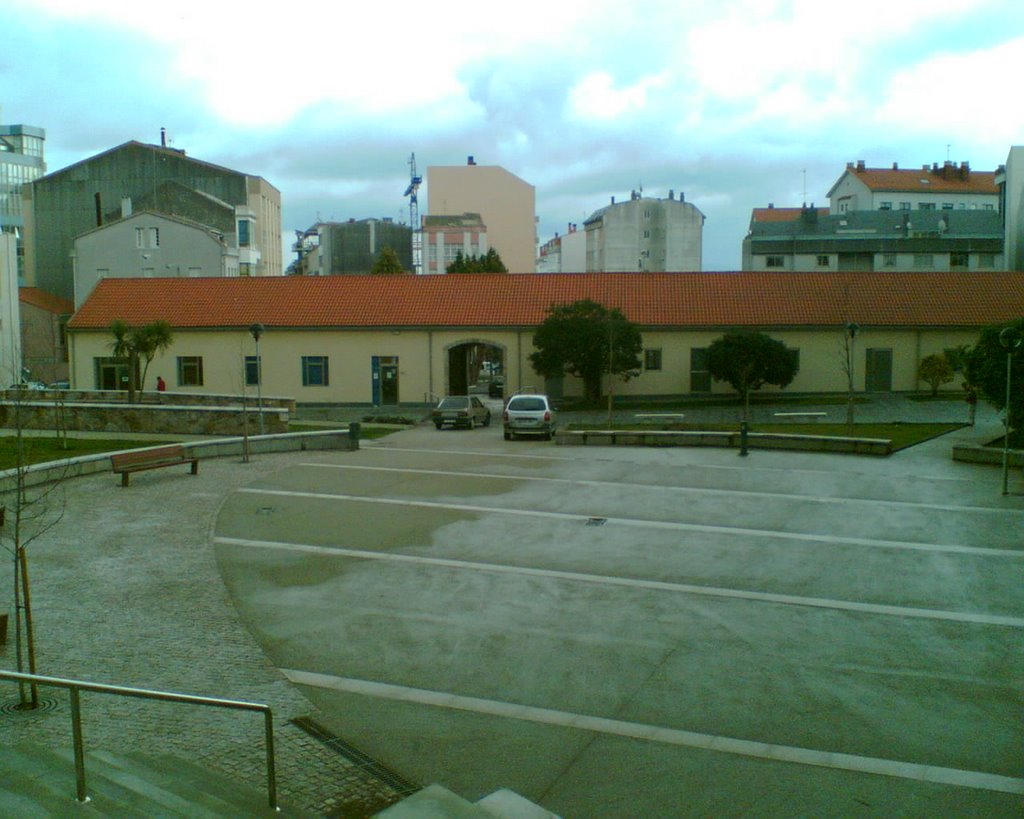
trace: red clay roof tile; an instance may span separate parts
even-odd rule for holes
[[[979,326],[1024,315],[1024,273],[809,273],[741,272],[733,273],[561,274],[224,278],[103,279],[68,325],[73,330],[105,330],[115,318],[137,325],[161,318],[177,328],[244,327],[256,322],[272,327],[372,328],[379,327],[532,327],[541,324],[549,307],[587,298],[622,310],[629,319],[645,327],[824,326],[854,322],[879,326]]]

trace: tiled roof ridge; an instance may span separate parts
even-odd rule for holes
[[[258,321],[269,328],[482,327],[529,328],[539,326],[551,306],[589,299],[623,310],[629,319],[645,327],[754,326],[840,326],[851,320],[870,326],[978,326],[1024,314],[1024,272],[972,274],[931,272],[868,273],[682,272],[674,273],[490,274],[454,274],[439,276],[358,276],[235,278],[103,279],[72,320],[71,329],[104,329],[117,317],[134,324],[163,318],[176,327],[218,329],[243,327]]]

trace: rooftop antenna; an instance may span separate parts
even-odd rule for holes
[[[802,198],[803,206],[806,207],[807,201],[806,175],[806,169],[802,169],[802,180],[803,178],[802,187],[803,187],[802,194]]]
[[[946,149],[946,161],[948,162],[950,158],[950,154],[951,144],[947,142]]]

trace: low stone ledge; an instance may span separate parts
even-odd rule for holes
[[[689,447],[702,446],[740,449],[740,432],[728,431],[618,430],[561,430],[554,436],[557,444],[566,445],[684,446]],[[892,454],[892,442],[888,439],[865,438],[842,436],[824,436],[788,433],[762,433],[750,432],[747,437],[747,447],[755,449],[771,449],[876,455],[886,456]]]
[[[328,430],[275,435],[249,436],[249,451],[251,455],[277,452],[331,450],[355,450],[359,448],[359,440],[350,438],[347,430]],[[110,456],[115,452],[105,452],[31,465],[25,471],[25,486],[33,486],[95,473],[111,471]],[[244,437],[215,439],[208,441],[193,441],[181,442],[188,456],[204,459],[218,457],[241,456],[244,448]],[[14,491],[17,479],[16,469],[0,470],[0,493]],[[165,442],[150,447],[139,447],[129,451],[142,451],[160,446],[167,446]]]
[[[953,447],[952,456],[954,461],[970,463],[991,464],[1002,465],[1003,459],[1003,449],[999,448],[976,445],[957,445]],[[1008,465],[1014,467],[1024,467],[1024,450],[1010,449],[1008,453]]]

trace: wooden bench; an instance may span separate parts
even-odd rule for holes
[[[119,453],[110,456],[113,472],[121,475],[121,484],[123,488],[129,485],[130,474],[134,472],[183,464],[191,464],[191,475],[198,474],[198,458],[188,455],[182,445],[169,445],[145,450]]]

